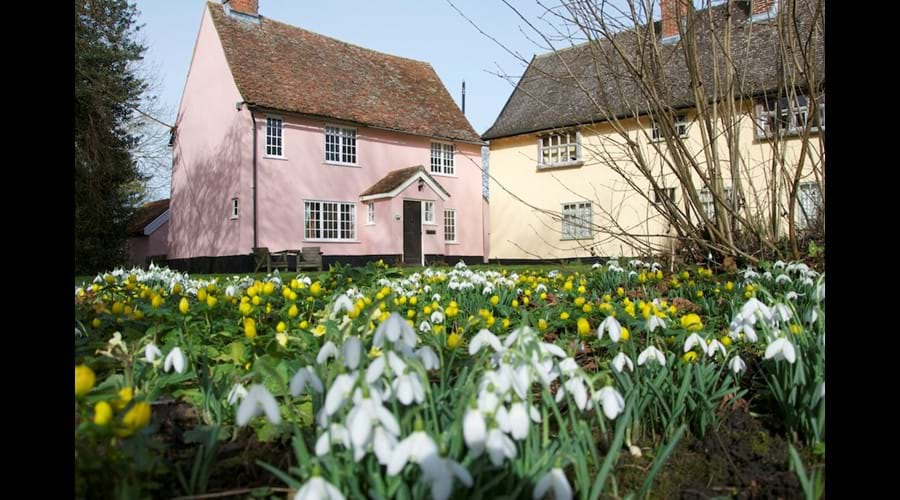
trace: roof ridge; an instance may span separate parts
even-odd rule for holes
[[[402,59],[426,65],[431,66],[429,62],[398,55],[388,53],[365,47],[314,31],[282,21],[262,15],[258,15],[261,23],[263,22],[280,24],[289,28],[309,33],[313,35],[331,40],[349,47],[362,50],[368,52],[393,58]],[[211,0],[207,0],[208,4],[219,6],[224,11],[224,5]]]

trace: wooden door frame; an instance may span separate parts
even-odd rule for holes
[[[402,249],[401,261],[405,262],[405,225],[406,221],[405,214],[405,202],[407,201],[419,203],[419,215],[420,213],[419,230],[420,265],[425,266],[424,255],[424,249],[423,232],[422,228],[424,221],[424,214],[422,213],[423,207],[422,203],[425,201],[434,201],[432,200],[428,200],[403,197],[405,198],[401,198],[403,208],[401,211],[402,216],[401,221]]]

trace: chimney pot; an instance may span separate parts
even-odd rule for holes
[[[258,0],[223,0],[223,4],[229,7],[232,11],[256,17],[258,17]]]

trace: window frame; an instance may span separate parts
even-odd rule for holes
[[[678,132],[678,138],[684,139],[688,138],[688,130],[692,122],[688,118],[688,114],[686,113],[676,114],[674,125],[676,132]],[[651,126],[650,143],[665,142],[665,139],[659,126],[659,122],[655,119],[651,119]]]
[[[456,209],[448,208],[444,208],[444,242],[447,244],[455,244],[459,243],[458,236],[458,220],[457,213]],[[453,214],[449,219],[452,220],[452,231],[453,239],[447,239],[448,229],[448,216],[448,215]]]
[[[366,225],[368,226],[375,225],[375,201],[370,201],[366,203],[367,210],[366,217]]]
[[[437,225],[436,220],[436,205],[434,201],[422,201],[422,225]],[[431,216],[430,221],[427,216],[428,212],[427,208],[429,205],[431,208]]]
[[[282,116],[278,115],[266,115],[266,125],[264,158],[282,159],[286,159],[284,138],[284,120]],[[276,130],[270,122],[278,121],[277,136],[270,134],[271,130]],[[278,154],[271,153],[269,148],[277,148],[279,152]],[[276,145],[273,143],[277,138],[278,144]]]
[[[580,201],[565,202],[561,203],[561,241],[593,240],[595,232],[593,228],[593,202],[586,200],[578,200]],[[585,212],[588,215],[585,226],[584,219]],[[571,209],[571,213],[566,211]],[[573,208],[568,209],[569,205]]]
[[[359,134],[357,128],[338,124],[327,123],[323,128],[324,150],[324,163],[331,165],[359,167]],[[337,136],[337,151],[333,152],[329,151],[329,136]],[[350,162],[345,161],[345,147],[353,147],[352,156],[354,161]],[[329,154],[336,154],[339,160],[329,159]],[[352,132],[352,146],[347,144],[351,138],[347,132]],[[330,129],[336,130],[337,134],[329,134]],[[346,153],[349,157],[350,153]]]
[[[802,132],[808,118],[810,97],[806,94],[799,93],[792,96],[772,97],[760,97],[755,100],[754,107],[755,112],[754,121],[755,136],[759,140],[769,139],[777,137],[786,137],[799,136]],[[817,115],[810,129],[811,133],[825,132],[825,118],[826,100],[824,94],[819,96],[820,101],[817,108]]]
[[[455,158],[456,150],[455,143],[432,140],[430,148],[429,173],[435,175],[451,177],[456,177],[455,168]],[[435,170],[435,159],[439,160],[438,170]],[[440,151],[439,156],[435,156],[436,147]],[[450,153],[448,158],[447,152],[449,148]]]
[[[337,243],[358,242],[357,223],[357,202],[351,202],[331,200],[304,199],[303,219],[304,227],[303,240],[313,242],[333,242]],[[321,235],[318,237],[314,236],[310,237],[310,204],[318,204],[318,222],[316,227],[311,229]],[[335,210],[328,212],[333,214],[333,220],[326,220],[326,209],[325,204],[331,204],[336,205]],[[348,230],[351,234],[348,238],[341,235],[345,230],[343,222],[349,222],[350,226]],[[347,206],[351,207],[348,221],[343,220],[344,210]],[[335,231],[336,237],[325,237],[326,232]],[[334,223],[333,227],[326,227],[326,223]]]
[[[661,187],[658,191],[654,189],[654,204],[660,204],[664,202],[660,196],[660,192],[664,192],[669,198],[672,203],[676,203],[678,201],[676,200],[677,188],[675,187]]]
[[[715,199],[710,190],[709,187],[703,187],[698,193],[700,200],[708,219],[711,221],[716,221],[715,203]],[[731,199],[733,187],[729,186],[725,188],[725,195],[726,199]],[[738,205],[740,205],[739,201]]]
[[[231,213],[230,220],[235,220],[239,218],[239,197],[231,197]]]
[[[537,167],[542,170],[547,169],[582,166],[584,164],[582,153],[582,134],[580,129],[569,129],[567,130],[557,131],[540,134],[537,138]],[[571,155],[568,154],[569,150],[574,147],[575,159],[571,159]],[[566,160],[560,160],[562,149],[566,152]],[[550,162],[545,162],[545,149],[547,152],[547,158]],[[554,145],[553,138],[558,136],[558,140]],[[552,161],[554,157],[559,161]],[[562,142],[564,137],[566,142]]]
[[[819,184],[815,181],[805,181],[798,184],[798,190],[795,201],[797,205],[794,210],[794,225],[797,231],[807,231],[815,227],[823,211],[821,191]],[[807,215],[804,206],[804,197],[815,204],[814,211],[812,219]],[[815,197],[813,199],[804,193],[805,189],[810,187],[814,188]]]

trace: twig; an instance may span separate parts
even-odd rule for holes
[[[197,495],[182,496],[171,499],[173,500],[196,500],[214,498],[220,498],[239,495],[252,492],[261,488],[259,487],[255,488],[247,488],[231,490],[220,492]],[[266,488],[271,492],[290,493],[292,490],[288,488],[276,487],[261,487]]]

